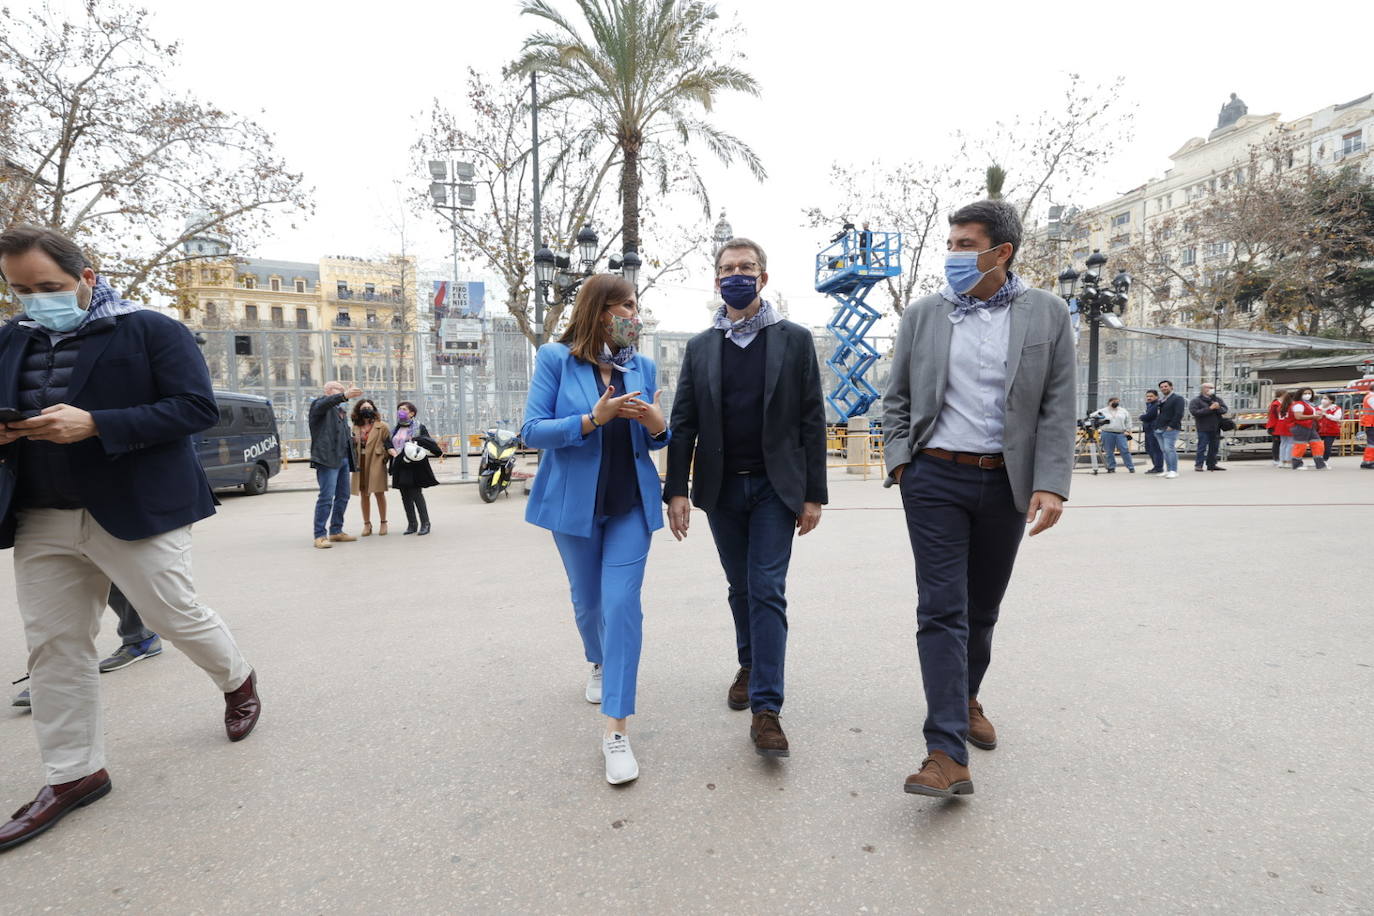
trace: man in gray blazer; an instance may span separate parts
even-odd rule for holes
[[[900,487],[916,566],[918,645],[927,710],[923,731],[929,753],[919,772],[906,779],[906,792],[941,797],[973,793],[966,742],[991,750],[997,737],[977,698],[990,658],[992,635],[1025,525],[1033,522],[1032,537],[1057,523],[1068,495],[1074,455],[1075,369],[1074,343],[1067,305],[1058,296],[1028,287],[1010,270],[1023,236],[1017,211],[1005,202],[985,200],[965,206],[950,217],[945,289],[910,304],[903,314],[895,346],[892,377],[882,405],[888,482]]]
[[[728,601],[735,623],[739,669],[726,695],[731,709],[752,709],[751,740],[760,756],[789,757],[791,748],[778,720],[783,702],[787,626],[785,586],[794,536],[806,534],[818,525],[827,495],[825,459],[825,417],[814,341],[808,330],[783,318],[759,295],[767,282],[767,258],[760,245],[746,238],[729,240],[716,255],[716,286],[724,302],[712,327],[689,340],[674,397],[664,499],[668,504],[669,526],[679,541],[687,534],[690,518],[688,478],[691,474],[690,502],[705,512],[728,583]]]

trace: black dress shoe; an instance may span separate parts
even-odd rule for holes
[[[1207,468],[1208,471],[1226,471],[1227,469],[1222,467],[1216,466],[1212,466]]]
[[[416,525],[412,523],[403,531],[403,535],[409,535],[417,533],[417,529]]]
[[[245,739],[255,726],[261,712],[261,702],[256,693],[256,677],[255,672],[250,671],[250,675],[236,691],[225,694],[226,703],[225,720],[226,731],[230,741],[236,742]]]
[[[430,533],[431,529],[430,525],[427,523],[421,525],[417,533],[418,536],[426,535]]]
[[[82,779],[54,786],[43,786],[34,801],[16,811],[9,822],[0,827],[0,852],[24,843],[44,832],[73,810],[91,804],[110,792],[112,783],[105,768]]]

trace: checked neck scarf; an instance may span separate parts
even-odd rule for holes
[[[984,321],[991,321],[990,311],[1007,306],[1027,288],[1024,283],[1016,273],[1009,273],[1007,280],[986,302],[967,295],[955,293],[948,284],[942,289],[940,296],[955,305],[955,309],[950,313],[949,318],[952,323],[957,324],[961,322],[971,313],[975,314]]]

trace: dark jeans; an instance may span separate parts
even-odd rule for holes
[[[408,525],[414,528],[417,524],[417,513],[420,525],[426,526],[430,524],[425,497],[422,488],[416,487],[399,488]]]
[[[967,766],[968,700],[977,695],[990,662],[993,632],[1025,526],[1024,517],[1015,507],[1006,469],[986,470],[919,454],[904,470],[900,486],[916,568],[918,629],[917,642],[927,709],[923,730],[928,750],[940,750]]]
[[[343,531],[344,517],[350,494],[351,473],[347,461],[339,467],[333,468],[317,467],[316,472],[319,489],[314,519],[314,536],[317,538],[326,536],[326,523],[328,523],[328,534],[337,534]]]
[[[781,712],[784,696],[784,673],[787,629],[785,588],[797,518],[774,491],[766,476],[725,476],[715,509],[708,514],[708,520],[728,584],[728,601],[735,623],[739,665],[751,669],[749,689],[752,712],[770,709]]]
[[[1336,436],[1321,436],[1324,446],[1324,454],[1325,460],[1329,460],[1335,456],[1335,443],[1338,437]]]
[[[1195,460],[1195,468],[1204,468],[1204,459],[1206,467],[1217,467],[1220,438],[1220,431],[1210,431],[1198,430],[1198,436]]]
[[[123,646],[135,645],[156,636],[154,632],[146,628],[135,608],[115,585],[111,584],[108,605],[116,612],[119,622],[117,631]]]
[[[1162,449],[1153,429],[1143,430],[1145,451],[1151,462],[1153,471],[1162,471],[1164,459]]]

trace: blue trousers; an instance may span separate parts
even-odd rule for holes
[[[798,515],[784,504],[765,476],[725,476],[716,505],[707,517],[728,584],[728,601],[734,619],[739,664],[750,669],[749,695],[752,712],[783,709],[787,625],[785,587]]]
[[[1218,462],[1220,432],[1216,430],[1210,431],[1198,430],[1197,446],[1195,460],[1195,468],[1203,468],[1205,463],[1205,467],[1216,467]]]
[[[1102,431],[1101,436],[1107,469],[1114,469],[1116,465],[1116,453],[1119,452],[1126,468],[1133,469],[1133,459],[1130,453],[1129,446],[1124,433]]]
[[[345,512],[350,496],[351,473],[347,462],[336,468],[317,467],[316,472],[319,489],[314,518],[314,536],[317,538],[326,536],[326,524],[328,521],[328,534],[337,534],[343,531]]]
[[[987,470],[918,454],[903,472],[900,485],[916,567],[918,628],[917,644],[927,709],[923,730],[928,750],[940,750],[967,766],[968,700],[977,695],[990,662],[993,632],[1025,526],[1024,516],[1016,509],[1005,469]]]
[[[1163,455],[1166,471],[1176,472],[1178,468],[1178,460],[1177,443],[1181,430],[1165,428],[1155,430],[1157,440]]]
[[[642,641],[642,620],[641,591],[651,537],[639,506],[627,514],[596,520],[590,538],[554,532],[553,536],[568,576],[577,627],[581,636],[587,661],[602,665],[603,677],[601,711],[607,716],[618,719],[634,715],[638,665]]]
[[[1163,453],[1154,429],[1145,429],[1143,433],[1145,450],[1152,463],[1152,470],[1163,471]]]

